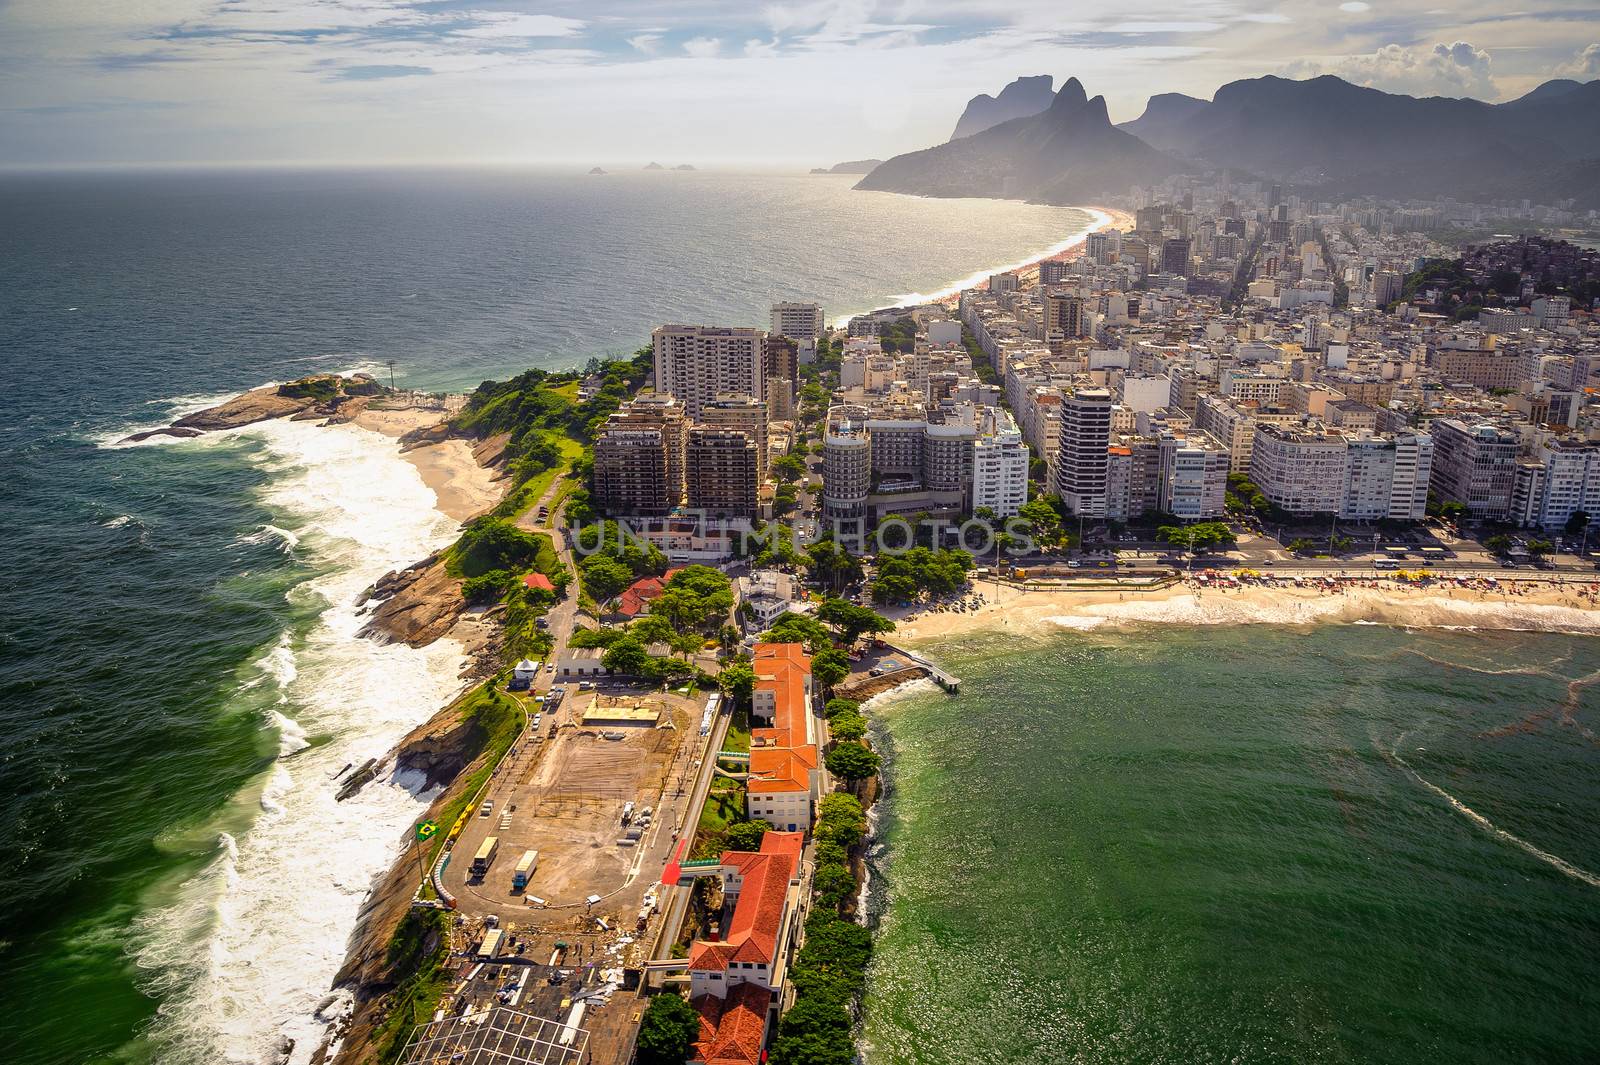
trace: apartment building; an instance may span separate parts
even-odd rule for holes
[[[972,458],[972,491],[971,504],[974,511],[987,508],[1000,518],[1014,516],[1027,501],[1030,455],[1027,446],[1009,414],[999,409],[987,409],[985,413],[986,421],[973,445]]]
[[[772,305],[770,311],[770,333],[801,342],[803,346],[814,347],[815,341],[825,333],[825,321],[822,308],[816,303],[781,302]]]
[[[674,396],[658,393],[643,393],[614,413],[602,426],[595,441],[593,486],[595,506],[606,514],[664,514],[681,505],[684,489],[688,422],[682,405]]]
[[[751,328],[690,325],[664,325],[655,329],[653,335],[655,385],[657,391],[678,397],[690,419],[698,419],[702,408],[721,394],[730,393],[765,398],[765,333]]]
[[[1427,434],[1408,431],[1394,434],[1348,433],[1311,423],[1305,427],[1257,425],[1250,476],[1269,500],[1283,509],[1297,514],[1332,514],[1351,520],[1420,520],[1425,514],[1434,443]]]
[[[1227,448],[1207,433],[1197,430],[1181,435],[1168,431],[1158,437],[1159,468],[1158,509],[1184,520],[1207,520],[1220,517],[1224,511],[1230,461]]]
[[[1427,427],[1435,443],[1431,472],[1431,488],[1441,499],[1463,504],[1472,518],[1503,520],[1509,516],[1521,444],[1515,432],[1490,424],[1469,425],[1459,419],[1437,419]]]
[[[1111,422],[1111,395],[1105,388],[1078,389],[1061,402],[1060,447],[1058,491],[1071,513],[1103,518],[1106,512],[1107,462]]]
[[[737,428],[706,425],[690,426],[687,435],[685,473],[687,506],[715,517],[752,519],[757,516],[760,467],[757,442],[747,432]]]
[[[754,442],[758,482],[766,481],[769,467],[769,404],[749,396],[722,393],[702,408],[698,421],[707,427],[734,430],[745,434]]]

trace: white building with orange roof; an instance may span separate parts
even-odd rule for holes
[[[819,760],[810,661],[801,644],[763,644],[755,646],[752,665],[756,676],[752,700],[752,721],[766,723],[752,729],[749,774],[746,784],[747,817],[764,820],[781,831],[808,831],[820,785]]]
[[[734,907],[725,940],[694,942],[689,959],[691,1001],[700,1015],[700,1033],[690,1061],[711,1065],[753,1065],[760,1061],[766,1034],[779,1009],[801,911],[803,889],[801,881],[802,833],[767,831],[758,852],[724,851],[716,873],[721,876],[724,898]]]

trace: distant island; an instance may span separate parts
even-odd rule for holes
[[[642,168],[647,171],[659,171],[667,169],[659,163],[652,161]]]
[[[811,174],[854,174],[865,175],[870,173],[883,162],[878,159],[865,159],[838,163],[829,168],[816,167],[811,170]]]
[[[694,171],[697,169],[693,165],[687,164],[681,164],[673,168],[675,171]]]
[[[587,172],[591,175],[604,175],[608,172],[598,166],[592,168]]]

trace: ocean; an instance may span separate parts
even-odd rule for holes
[[[926,648],[964,681],[959,699],[921,688],[880,699],[872,713],[892,785],[880,808],[868,903],[879,929],[863,1026],[867,1065],[1406,1062],[1411,1063],[1591,1062],[1600,1059],[1600,701],[1600,646],[1591,636],[1358,624],[1221,624],[1104,623],[1036,638],[1005,632],[942,640]]]
[[[380,754],[457,690],[462,651],[445,640],[421,652],[356,639],[355,597],[385,571],[413,562],[455,535],[413,468],[378,434],[283,421],[197,439],[118,448],[120,438],[255,385],[320,371],[366,369],[403,386],[456,390],[535,366],[566,368],[640,347],[658,322],[762,325],[774,300],[819,300],[832,318],[941,291],[1070,242],[1087,228],[1088,212],[1001,202],[928,200],[849,190],[850,178],[780,174],[638,173],[594,177],[522,171],[214,171],[0,175],[0,537],[0,584],[8,593],[0,629],[0,803],[7,829],[0,908],[0,1040],[8,1065],[117,1062],[186,1065],[306,1061],[338,1003],[327,994],[363,895],[429,797],[396,782],[334,804],[330,780],[347,764]]]

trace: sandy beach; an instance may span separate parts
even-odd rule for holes
[[[458,521],[467,521],[496,505],[503,496],[504,482],[498,471],[479,465],[468,440],[453,439],[405,450],[402,455],[418,469],[424,482],[435,494],[439,511]],[[390,409],[367,406],[352,419],[357,425],[398,439],[408,432],[438,424],[447,416],[440,409],[411,407]]]
[[[1420,586],[1391,580],[1353,579],[1334,588],[1298,586],[1285,582],[1222,588],[1184,581],[1156,589],[1112,588],[1029,590],[991,582],[973,586],[982,603],[975,611],[898,611],[895,638],[918,643],[979,632],[1040,633],[1132,623],[1183,624],[1310,624],[1319,622],[1370,623],[1417,627],[1447,627],[1600,633],[1600,583],[1581,580],[1498,580],[1498,585],[1438,580]]]

